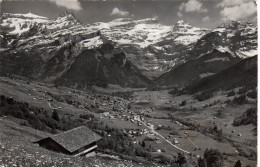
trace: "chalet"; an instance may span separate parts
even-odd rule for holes
[[[71,130],[55,135],[45,138],[35,142],[39,144],[39,146],[41,146],[50,150],[67,154],[75,156],[83,155],[86,156],[95,155],[95,151],[97,147],[97,141],[101,139],[101,137],[92,131],[88,128],[84,126],[80,126]]]

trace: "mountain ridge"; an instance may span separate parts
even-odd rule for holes
[[[36,55],[37,59],[41,59],[40,64],[45,64],[41,69],[45,68],[48,61],[52,60],[52,68],[59,69],[59,71],[53,79],[46,79],[49,81],[54,81],[70,69],[71,65],[84,50],[98,50],[105,44],[111,44],[115,50],[121,50],[124,56],[134,69],[137,68],[139,73],[150,79],[143,79],[147,81],[153,79],[158,80],[163,75],[172,71],[181,65],[187,63],[210,53],[214,50],[218,50],[220,54],[228,52],[232,56],[241,59],[255,55],[257,51],[257,45],[256,41],[257,35],[257,29],[252,23],[238,21],[226,23],[219,26],[212,30],[194,27],[182,20],[178,21],[174,26],[167,26],[160,24],[156,18],[151,18],[136,20],[129,18],[119,18],[107,23],[100,22],[92,24],[83,25],[80,21],[78,21],[73,13],[69,12],[65,12],[55,19],[52,20],[45,17],[38,16],[31,13],[25,14],[3,14],[1,26],[1,51],[5,58],[9,59],[8,55],[22,59],[21,55]],[[98,53],[104,56],[111,53]],[[0,65],[8,69],[12,68],[4,65]],[[23,57],[30,59],[30,56]],[[23,73],[21,69],[18,73]],[[58,55],[62,55],[60,59]],[[120,84],[125,85],[125,83]]]

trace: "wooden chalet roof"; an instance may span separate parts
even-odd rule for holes
[[[73,152],[81,148],[99,140],[100,138],[101,140],[101,136],[100,136],[85,126],[81,126],[71,130],[63,132],[59,134],[55,135],[49,137],[66,149],[70,152]],[[41,141],[41,140],[37,142],[37,143]],[[47,138],[42,139],[43,140]]]

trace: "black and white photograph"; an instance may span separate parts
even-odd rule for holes
[[[256,167],[258,154],[257,112],[258,94],[258,33],[257,0],[0,0],[0,167]]]

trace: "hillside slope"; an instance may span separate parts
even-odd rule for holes
[[[180,65],[168,72],[159,77],[156,81],[158,85],[165,85],[180,86],[184,86],[195,81],[197,81],[215,74],[230,66],[234,64],[240,60],[241,59],[237,57],[233,57],[230,53],[226,52],[221,52],[217,50],[213,50],[213,51],[209,53],[187,62]]]
[[[236,64],[220,72],[219,73],[206,78],[196,83],[192,84],[187,88],[188,92],[190,92],[194,93],[199,91],[212,90],[210,91],[221,90],[226,90],[234,88],[243,86],[256,87],[257,85],[257,56],[255,56],[242,60]]]

